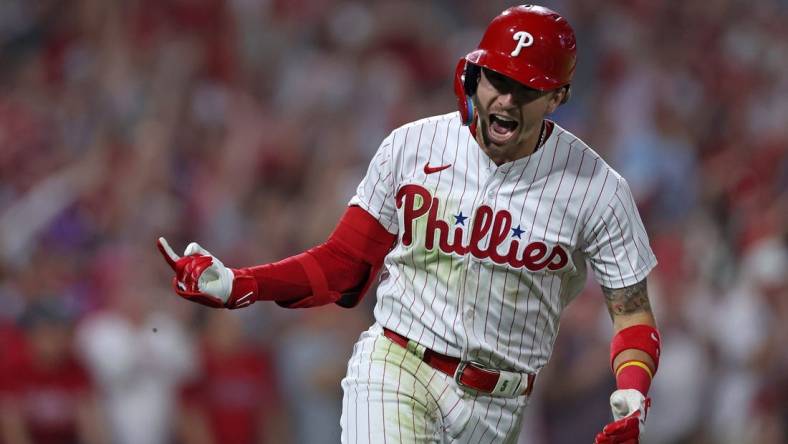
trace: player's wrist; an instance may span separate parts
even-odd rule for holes
[[[638,360],[629,360],[619,364],[615,371],[616,385],[618,389],[632,389],[636,390],[645,396],[648,392],[654,374],[645,362]]]
[[[225,307],[230,309],[243,308],[257,301],[259,297],[259,288],[256,278],[246,269],[240,269],[226,268],[232,277],[232,287],[228,298],[225,302]]]

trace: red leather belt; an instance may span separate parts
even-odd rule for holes
[[[462,388],[493,395],[508,396],[530,395],[536,374],[529,374],[525,377],[511,377],[519,374],[486,368],[475,362],[463,361],[457,358],[441,354],[429,349],[424,349],[422,360],[431,367],[452,377]],[[384,327],[384,336],[405,349],[410,350],[409,344],[415,344],[410,339]],[[506,387],[510,383],[525,387]]]

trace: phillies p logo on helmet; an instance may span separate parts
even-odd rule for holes
[[[511,56],[515,57],[519,55],[521,50],[526,47],[530,46],[534,43],[534,39],[532,35],[525,31],[519,31],[514,33],[512,39],[518,41],[518,42],[515,48],[511,53]]]

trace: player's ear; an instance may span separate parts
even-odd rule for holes
[[[571,94],[571,85],[567,85],[555,90],[550,92],[551,96],[546,109],[546,114],[550,114],[556,110],[558,106],[562,105],[568,101]]]
[[[560,104],[564,104],[568,102],[571,96],[572,91],[571,90],[571,85],[567,85],[561,88],[563,92],[563,96],[562,96]]]
[[[548,94],[548,101],[546,105],[545,114],[548,115],[554,112],[562,102],[564,94],[564,87],[556,90],[550,91]]]

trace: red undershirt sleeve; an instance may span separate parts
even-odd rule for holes
[[[396,239],[396,235],[388,232],[376,219],[360,207],[350,206],[326,242],[298,255],[290,257],[275,263],[233,270],[237,274],[253,276],[258,284],[257,300],[272,300],[287,308],[301,308],[336,303],[344,307],[352,307],[358,303],[376,276]]]

